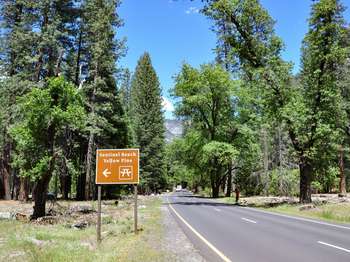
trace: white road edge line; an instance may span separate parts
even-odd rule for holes
[[[216,212],[221,212],[221,210],[217,208],[214,208],[214,210],[218,211]]]
[[[207,240],[197,231],[176,211],[172,206],[169,200],[168,196],[167,195],[167,199],[169,206],[175,214],[196,236],[200,239],[212,250],[224,261],[227,262],[233,262],[228,258],[213,245]]]
[[[333,224],[328,223],[314,220],[305,218],[297,217],[295,217],[278,213],[275,213],[261,210],[253,208],[247,207],[239,207],[242,209],[251,210],[257,212],[268,214],[276,216],[278,216],[293,219],[302,221],[309,222],[322,225],[344,229],[350,230],[350,227],[343,226],[339,225]]]
[[[252,223],[256,224],[258,222],[245,218],[241,218],[242,220]]]
[[[350,253],[350,250],[337,246],[324,242],[320,241],[318,241],[318,243],[324,245],[338,249],[346,252]]]

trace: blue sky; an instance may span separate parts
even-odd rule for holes
[[[125,24],[118,32],[118,37],[126,37],[128,50],[126,57],[121,60],[120,65],[134,71],[138,58],[146,51],[150,53],[154,67],[157,72],[162,88],[162,94],[166,98],[165,115],[168,119],[172,117],[172,103],[168,92],[173,86],[173,76],[180,71],[181,64],[185,61],[194,66],[213,61],[214,57],[213,49],[216,41],[214,33],[210,30],[211,22],[198,12],[202,3],[198,0],[193,1],[187,0],[124,0],[120,8],[119,13]],[[301,42],[307,30],[307,21],[310,10],[311,0],[261,0],[262,4],[276,21],[276,32],[284,41],[286,48],[283,54],[285,60],[294,62],[294,72],[298,72],[299,68]],[[350,0],[343,0],[342,3],[348,8],[344,14],[346,20],[350,22]]]

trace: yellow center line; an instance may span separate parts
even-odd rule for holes
[[[175,214],[190,230],[200,239],[225,262],[233,262],[228,258],[212,244],[206,239],[197,231],[176,211],[173,207],[169,201],[169,199],[167,195],[167,199],[169,206],[171,209]]]

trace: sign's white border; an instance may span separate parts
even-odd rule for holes
[[[139,184],[139,180],[140,178],[139,174],[140,170],[140,152],[139,148],[127,148],[125,149],[96,149],[96,159],[95,176],[95,184],[99,185],[108,184],[117,184],[115,185],[121,184],[119,185],[126,184]],[[108,182],[98,183],[97,181],[98,157],[97,155],[99,151],[131,151],[129,150],[134,150],[138,151],[138,175],[137,173],[138,178],[137,182],[130,182],[124,181],[126,182]]]

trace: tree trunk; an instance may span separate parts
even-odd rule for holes
[[[212,184],[212,198],[218,198],[219,196],[220,186],[216,185],[214,184],[216,183]]]
[[[269,152],[268,143],[267,132],[266,128],[263,128],[262,130],[263,148],[263,164],[264,170],[263,175],[264,177],[263,181],[265,182],[266,180],[266,183],[264,183],[264,195],[268,195],[269,187],[268,171],[269,167]]]
[[[91,131],[90,133],[87,153],[86,164],[87,168],[86,169],[86,175],[85,180],[86,178],[85,185],[85,200],[89,200],[91,196],[91,186],[92,182],[91,175],[92,159],[94,140],[94,135]]]
[[[0,199],[3,199],[4,197],[4,187],[3,182],[1,176],[0,177]]]
[[[77,56],[75,72],[75,83],[76,87],[79,87],[80,83],[80,74],[81,76],[80,67],[81,54],[82,36],[82,29],[80,29],[79,34],[78,41]]]
[[[46,199],[48,187],[52,174],[51,170],[51,166],[49,170],[49,171],[40,178],[35,184],[33,191],[34,203],[35,203],[34,207],[34,211],[31,217],[33,219],[37,219],[37,218],[45,216],[46,212],[45,213],[46,203]],[[49,164],[52,165],[52,163]]]
[[[226,192],[225,196],[227,197],[231,197],[232,185],[232,175],[233,169],[231,165],[230,166],[228,171],[227,184]]]
[[[51,159],[49,160],[48,167],[45,173],[41,175],[41,177],[35,182],[33,190],[34,208],[33,213],[30,219],[36,219],[45,216],[46,212],[45,213],[46,205],[46,200],[49,183],[51,179],[56,157],[54,149],[55,141],[55,135],[56,129],[55,124],[48,126],[47,133],[48,142],[47,147],[47,151]],[[55,96],[53,105],[58,104]]]
[[[60,176],[60,182],[62,198],[65,200],[68,200],[69,196],[69,194],[71,187],[71,176],[69,174],[65,173],[64,174]]]
[[[10,182],[10,178],[9,171],[8,169],[4,167],[4,163],[1,163],[0,165],[0,169],[1,177],[0,182],[2,182],[2,184],[0,187],[0,189],[2,189],[0,193],[0,199],[1,197],[5,200],[10,200],[11,198]],[[2,162],[5,160],[0,160]]]
[[[217,198],[219,197],[220,189],[221,182],[218,176],[218,171],[216,170],[212,170],[211,173],[211,180],[212,194],[212,198]],[[214,166],[216,166],[215,164]]]
[[[91,196],[92,188],[91,169],[92,171],[92,158],[95,141],[94,131],[90,131],[88,145],[86,160],[86,167],[87,165],[86,171],[86,175],[85,180],[86,178],[85,185],[85,200],[89,200]],[[91,103],[91,114],[94,120],[95,114],[95,106],[94,108],[96,89],[97,81],[97,77],[95,74],[94,78],[94,86],[92,94]],[[97,74],[98,69],[96,64],[95,70],[97,71],[94,73]],[[95,128],[95,124],[93,121],[93,128]]]
[[[235,193],[235,203],[238,204],[239,203],[240,193],[239,189],[238,188],[236,184]]]
[[[80,174],[77,179],[76,184],[76,200],[83,201],[85,197],[85,172],[84,174]]]
[[[311,196],[311,192],[312,172],[312,168],[311,164],[308,163],[303,161],[303,162],[299,164],[300,176],[300,203],[311,203],[312,201]]]
[[[223,194],[225,194],[227,185],[226,186],[227,180],[227,176],[225,176],[225,180],[224,178],[221,184],[221,189]]]
[[[26,177],[20,177],[20,183],[18,196],[18,200],[22,202],[27,202],[29,197],[29,179]]]
[[[339,160],[338,164],[339,168],[339,174],[340,178],[339,185],[339,197],[343,197],[346,196],[346,179],[344,171],[344,149],[342,145],[340,145],[339,152]]]
[[[12,146],[10,141],[11,141],[7,133],[6,129],[5,127],[4,134],[3,133],[4,137],[5,138],[3,151],[2,154],[2,159],[0,159],[0,176],[2,177],[3,189],[3,198],[6,200],[10,200],[11,198],[10,176],[11,172],[10,168],[11,154],[11,150]]]

